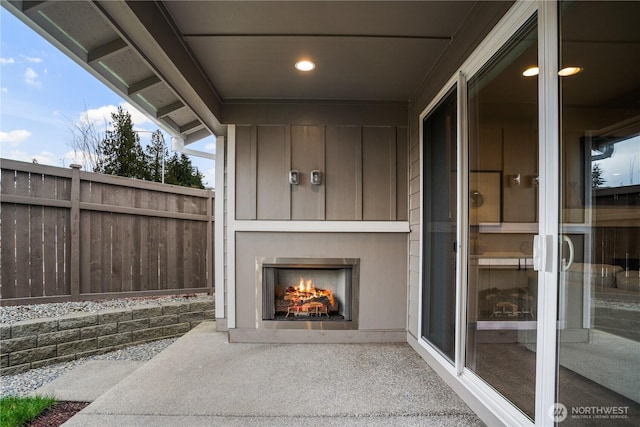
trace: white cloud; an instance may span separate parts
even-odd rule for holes
[[[214,187],[215,189],[215,167],[200,171],[204,174],[203,183],[206,187]]]
[[[8,92],[8,88],[4,87],[2,87],[1,90],[2,93],[6,93]]]
[[[17,129],[19,130],[14,130],[7,132],[0,131],[0,142],[6,143],[10,143],[12,145],[16,146],[27,139],[32,134],[28,130],[22,129]]]
[[[39,164],[43,164],[55,166],[60,166],[61,160],[61,159],[56,158],[56,155],[50,152],[48,152],[44,151],[40,153],[33,156]]]
[[[151,120],[145,115],[128,102],[124,102],[119,105],[129,112],[132,118],[132,121],[134,125],[134,128],[143,127],[148,124],[152,124]]]
[[[205,149],[208,150],[215,152],[216,150],[216,144],[215,142],[213,143],[209,143],[204,146]]]
[[[80,164],[83,166],[82,169],[87,171],[91,171],[91,168],[89,162],[94,158],[94,154],[89,152],[81,151],[67,151],[63,156],[62,160],[63,165],[68,167],[72,164]]]
[[[113,105],[106,105],[100,107],[96,109],[89,109],[85,111],[80,113],[79,118],[80,121],[87,121],[99,127],[103,126],[111,121],[111,114],[117,111],[117,106]]]
[[[119,107],[111,104],[99,107],[95,109],[89,109],[79,114],[79,119],[88,121],[99,127],[103,127],[107,123],[111,123],[112,119],[112,113],[116,112]],[[133,124],[134,130],[146,130],[143,126],[152,123],[147,117],[130,104],[125,102],[119,105],[130,114]]]
[[[24,75],[24,79],[27,84],[36,87],[40,87],[42,86],[42,82],[38,80],[38,75],[36,71],[31,68],[27,68],[25,71]]]
[[[8,58],[0,57],[0,64],[14,64],[15,62],[14,58]]]
[[[31,57],[23,55],[22,56],[27,62],[34,63],[40,63],[44,60],[38,57]]]
[[[8,156],[2,155],[5,157],[20,161],[28,162],[32,162],[34,159],[40,164],[55,166],[61,166],[61,159],[56,158],[56,157],[52,152],[43,151],[37,154],[33,154],[22,151],[17,149],[15,150],[11,150]]]

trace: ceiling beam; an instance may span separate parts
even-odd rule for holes
[[[173,130],[176,135],[180,135],[180,139],[182,136],[180,133],[179,127],[171,118],[167,117],[166,117],[161,121],[167,126]]]
[[[203,128],[199,130],[186,136],[185,140],[184,141],[184,145],[188,145],[192,143],[196,142],[202,139],[211,135],[211,133],[206,129]]]
[[[129,47],[125,41],[120,38],[118,38],[103,45],[89,51],[87,55],[87,61],[90,65],[126,51]]]
[[[37,0],[23,0],[21,6],[21,11],[25,14],[32,14],[37,12],[47,6],[47,1],[41,0],[43,1]]]
[[[173,103],[160,108],[157,111],[156,116],[158,119],[162,119],[174,112],[186,107],[185,104],[180,101],[177,101]]]
[[[112,1],[98,1],[94,3],[111,22],[135,50],[153,66],[155,72],[184,103],[189,106],[198,118],[210,131],[217,135],[226,135],[226,128],[220,121],[222,102],[213,86],[181,36],[175,24],[161,2],[146,2],[119,0]]]
[[[201,129],[205,127],[204,126],[201,122],[196,120],[189,123],[180,127],[180,133],[183,134],[189,134]]]
[[[162,82],[160,78],[155,75],[153,75],[140,81],[135,82],[130,85],[128,89],[128,95],[131,96],[135,95],[140,92],[147,89],[152,87]]]

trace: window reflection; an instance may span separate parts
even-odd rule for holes
[[[534,75],[524,76],[522,71],[537,63],[537,22],[534,16],[468,83],[469,135],[469,245],[466,367],[474,371],[488,384],[533,419],[535,406],[537,299],[537,275],[532,266],[532,242],[537,230],[538,189],[535,179],[538,175],[538,80]]]
[[[424,226],[423,235],[423,291],[422,336],[453,363],[455,350],[456,257],[457,197],[456,185],[457,169],[457,141],[456,137],[457,111],[457,92],[454,88],[424,121],[423,128],[423,160],[424,164],[423,177],[423,222]]]
[[[616,140],[605,145],[599,146],[591,151],[592,167],[592,189],[618,187],[636,185],[640,185],[640,136],[635,136],[626,139]]]
[[[573,250],[565,244],[562,251],[563,269],[559,277],[558,338],[558,401],[568,408],[568,417],[561,425],[637,425],[640,415],[640,238],[640,90],[640,63],[637,59],[640,46],[637,18],[640,14],[640,2],[560,2],[560,67],[577,64],[584,69],[580,74],[560,79],[561,98],[562,192],[561,233],[573,243]],[[621,417],[612,418],[605,411],[618,407]]]

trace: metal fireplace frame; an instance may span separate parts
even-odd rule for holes
[[[293,329],[316,330],[358,330],[359,302],[359,292],[360,258],[296,258],[274,257],[256,257],[256,329]],[[293,321],[271,320],[263,320],[263,267],[306,269],[320,269],[351,268],[351,320],[340,321],[330,320],[299,320]]]

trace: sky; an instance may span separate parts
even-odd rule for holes
[[[78,122],[83,116],[93,121],[101,132],[111,120],[111,113],[121,106],[131,113],[134,129],[138,131],[143,147],[148,143],[152,132],[158,129],[156,125],[96,78],[5,9],[0,6],[0,157],[10,159],[31,162],[35,159],[40,164],[69,168],[70,163],[82,163],[74,155],[71,143],[72,135],[69,122]],[[215,187],[215,161],[194,156],[189,156],[192,162],[204,175],[205,186]],[[188,146],[194,149],[215,153],[215,141],[213,136]],[[170,137],[165,133],[165,140],[170,149]]]
[[[604,182],[603,187],[613,187],[635,185],[640,185],[640,135],[621,141],[614,144],[614,150],[610,158],[594,162],[600,165]]]

